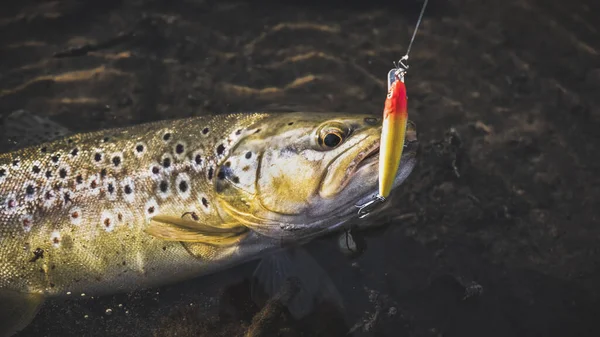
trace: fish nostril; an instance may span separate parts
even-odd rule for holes
[[[377,125],[378,119],[373,117],[366,117],[365,119],[364,117],[364,122],[369,125]]]

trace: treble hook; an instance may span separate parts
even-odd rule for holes
[[[374,196],[372,200],[362,205],[355,207],[359,208],[358,213],[358,218],[360,219],[364,218],[370,214],[376,207],[385,202],[386,199],[382,196],[378,194]]]

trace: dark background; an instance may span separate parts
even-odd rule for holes
[[[254,336],[342,336],[351,330],[359,336],[600,336],[599,206],[600,80],[600,4],[593,0],[432,0],[413,48],[407,80],[410,118],[417,122],[421,144],[419,164],[394,201],[393,209],[385,216],[370,221],[387,226],[365,234],[366,252],[352,260],[341,253],[334,237],[307,246],[310,252],[330,274],[345,302],[346,312],[342,314],[324,304],[302,322],[295,322],[277,305],[257,315],[273,314]],[[22,108],[47,116],[77,132],[126,125],[153,120],[203,114],[255,110],[270,104],[295,104],[315,110],[381,114],[386,91],[385,74],[406,49],[420,8],[420,1],[203,1],[199,0],[75,1],[23,1],[3,1],[0,7],[0,115]],[[246,278],[254,263],[227,272],[158,289],[101,298],[48,303],[22,336],[172,336],[241,336],[261,308],[250,302]]]

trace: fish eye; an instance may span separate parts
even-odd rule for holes
[[[342,140],[341,136],[335,133],[330,133],[326,135],[323,140],[323,144],[328,147],[333,148],[340,144]]]
[[[319,130],[318,135],[318,143],[322,149],[327,150],[333,149],[339,146],[344,141],[348,134],[347,128],[342,125],[338,123],[332,124],[326,125]]]

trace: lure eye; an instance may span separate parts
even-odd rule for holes
[[[318,142],[322,149],[326,150],[330,150],[335,148],[342,144],[348,134],[348,132],[344,126],[345,125],[338,125],[338,123],[327,125],[320,129],[318,136]]]

